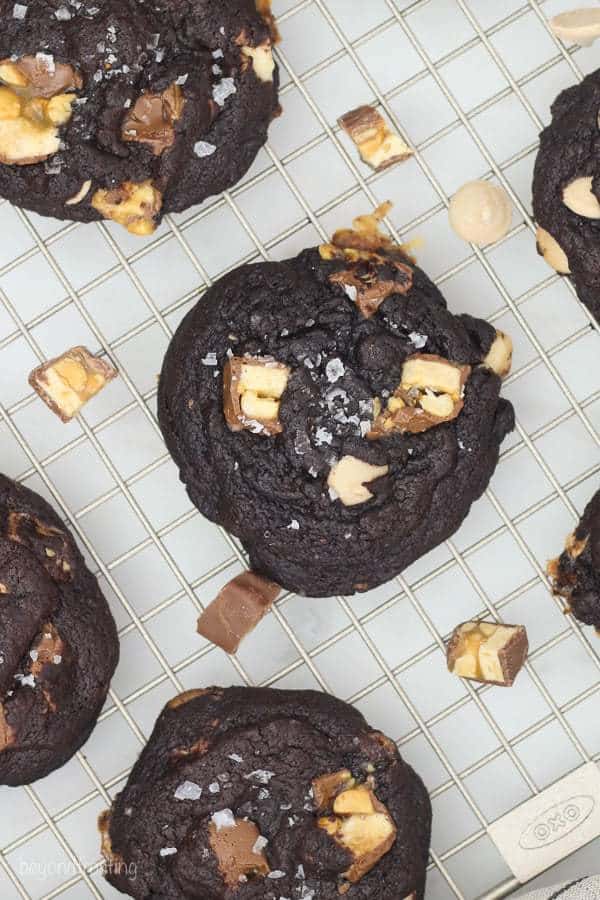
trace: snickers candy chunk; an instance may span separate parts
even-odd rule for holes
[[[116,629],[107,605],[74,542],[61,520],[42,498],[0,474],[0,784],[16,785],[28,783],[44,776],[67,761],[87,739],[102,708],[118,657]]]
[[[575,531],[567,537],[564,550],[561,555],[548,563],[548,572],[554,593],[566,601],[566,611],[573,614],[579,621],[600,630],[600,489],[588,503]]]
[[[117,377],[118,372],[110,363],[92,355],[85,347],[73,347],[60,356],[45,363],[33,370],[29,377],[29,383],[51,410],[64,422],[68,422],[80,411],[84,404],[99,392],[110,381]]]
[[[370,728],[358,711],[331,696],[315,692],[244,688],[211,688],[186,692],[167,704],[124,789],[99,822],[109,882],[132,897],[200,898],[210,900],[311,897],[334,900],[349,891],[366,900],[388,897],[423,900],[430,834],[431,806],[421,779],[401,760],[394,742]]]
[[[448,645],[447,652],[448,670],[460,677],[496,685],[510,687],[527,659],[528,649],[528,641],[526,629],[522,626],[480,621],[466,622],[456,628]]]
[[[22,206],[53,217],[87,222],[102,218],[118,223],[134,235],[151,235],[166,212],[181,211],[234,184],[247,170],[266,139],[269,123],[278,112],[278,74],[271,49],[277,34],[268,4],[255,5],[254,0],[196,0],[184,11],[176,0],[160,0],[148,6],[135,0],[86,0],[49,11],[44,0],[23,4],[0,0],[3,28],[0,37],[0,195]]]
[[[510,371],[511,339],[482,320],[450,313],[441,294],[404,248],[383,232],[381,224],[391,205],[385,203],[371,214],[356,218],[353,227],[336,231],[329,242],[287,261],[244,266],[215,283],[179,326],[167,352],[159,382],[158,407],[160,427],[193,503],[206,516],[239,538],[248,552],[251,572],[300,595],[326,596],[369,590],[393,577],[456,530],[493,473],[502,440],[514,425],[512,407],[500,397],[502,378]],[[225,647],[236,647],[240,633],[236,624],[233,635],[215,639]],[[221,599],[218,613],[231,623],[229,603]],[[214,641],[215,631],[204,620],[202,633]]]

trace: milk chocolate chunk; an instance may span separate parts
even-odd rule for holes
[[[399,136],[391,132],[382,116],[375,108],[364,105],[347,113],[338,120],[339,124],[348,134],[359,150],[362,159],[376,171],[381,171],[412,156],[413,152]]]
[[[338,793],[332,801],[332,815],[320,817],[317,821],[317,825],[333,838],[338,844],[349,852],[352,858],[351,866],[342,874],[349,883],[359,882],[389,851],[396,840],[397,830],[394,822],[386,806],[380,802],[371,786],[364,784],[355,786],[349,781],[350,786]]]
[[[403,365],[401,382],[389,399],[386,407],[374,422],[368,438],[374,440],[396,432],[419,433],[456,418],[463,408],[464,386],[471,372],[470,365],[462,365],[432,354],[415,354],[407,359]]]
[[[231,654],[236,653],[241,642],[257,625],[268,611],[281,590],[278,585],[248,570],[232,579],[219,593],[215,600],[207,607],[199,618],[197,626],[198,633]]]
[[[240,883],[249,878],[267,876],[270,871],[268,862],[261,848],[261,836],[258,828],[253,822],[237,818],[233,819],[234,824],[224,826],[214,820],[219,814],[210,822],[209,831],[209,838],[211,846],[217,858],[220,871],[226,884],[232,888],[239,887]]]
[[[271,436],[281,433],[282,426],[279,420],[279,408],[281,398],[286,388],[291,369],[269,357],[260,358],[252,357],[232,357],[227,363],[224,370],[223,397],[224,416],[231,431],[249,430],[257,434]]]
[[[175,123],[181,118],[185,102],[180,85],[172,84],[166,90],[159,94],[147,92],[140,96],[125,118],[122,127],[122,140],[146,144],[156,156],[160,156],[163,152],[172,146],[175,140]]]
[[[81,409],[84,404],[94,396],[110,381],[119,375],[117,369],[108,362],[94,356],[82,345],[70,349],[58,357],[47,362],[33,370],[29,376],[29,384],[49,407],[65,422],[69,422]]]
[[[39,97],[48,99],[60,94],[81,89],[83,85],[82,76],[70,65],[57,62],[51,54],[39,53],[35,55],[29,55],[16,59],[5,59],[0,61],[0,81],[19,94],[29,97]]]
[[[329,280],[333,283],[340,283],[349,297],[355,301],[358,308],[365,318],[369,318],[375,314],[383,302],[392,294],[406,294],[412,286],[413,275],[411,267],[405,263],[390,260],[386,261],[388,266],[393,270],[394,278],[387,278],[381,275],[381,265],[377,265],[378,259],[369,260],[359,259],[349,269],[333,274]]]
[[[471,621],[459,625],[455,630],[447,648],[447,661],[449,671],[461,678],[510,687],[526,661],[529,647],[526,628],[519,625],[506,625],[492,622],[478,621]]]

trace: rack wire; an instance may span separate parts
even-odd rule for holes
[[[241,185],[183,215],[169,216],[154,237],[135,243],[110,224],[87,226],[50,222],[0,203],[5,246],[0,249],[0,460],[3,470],[45,494],[62,512],[109,598],[119,626],[123,659],[94,736],[66,768],[27,788],[0,790],[0,897],[117,897],[102,879],[94,818],[120,788],[167,697],[197,683],[215,682],[322,688],[349,699],[397,740],[402,752],[423,774],[431,792],[435,818],[427,899],[504,897],[519,887],[487,835],[491,822],[585,762],[600,759],[600,732],[589,712],[600,698],[600,658],[596,637],[562,612],[547,590],[544,559],[555,554],[596,485],[600,462],[600,385],[589,365],[600,349],[599,326],[577,302],[571,287],[535,260],[528,188],[537,137],[554,93],[596,67],[592,50],[567,49],[546,30],[545,18],[559,10],[554,0],[415,0],[280,0],[273,4],[284,39],[277,52],[282,72],[281,102],[290,112],[273,126],[269,143]],[[246,560],[236,540],[202,520],[186,501],[160,437],[155,414],[155,371],[179,319],[216,278],[243,262],[286,257],[389,196],[397,205],[386,225],[399,241],[424,235],[423,259],[456,311],[472,310],[516,333],[516,366],[504,387],[517,409],[517,432],[506,444],[496,476],[458,535],[384,587],[361,597],[316,602],[284,596],[232,660],[194,634],[194,617]],[[469,615],[486,614],[527,623],[533,643],[529,663],[511,692],[461,682],[445,675],[442,650],[454,623]],[[72,343],[86,343],[117,360],[122,376],[73,425],[56,427],[25,383],[29,368]],[[517,210],[509,236],[484,251],[459,244],[447,228],[445,210],[452,190],[469,177],[490,177],[506,188]],[[380,176],[365,168],[335,122],[351,106],[374,101],[415,148],[415,160]],[[584,854],[555,868],[554,879],[594,858]],[[462,177],[462,148],[478,169]],[[327,171],[327,200],[316,195],[324,183],[315,160]],[[515,123],[515,139],[510,148],[498,137]]]

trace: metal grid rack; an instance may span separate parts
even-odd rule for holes
[[[572,289],[535,258],[528,191],[537,138],[555,93],[598,66],[595,49],[566,49],[545,27],[545,18],[563,9],[563,2],[530,0],[274,0],[284,41],[278,50],[285,116],[273,125],[269,143],[242,184],[184,215],[169,216],[152,239],[133,239],[108,223],[85,227],[49,221],[0,203],[0,468],[46,495],[64,514],[111,602],[120,631],[123,658],[96,731],[74,761],[33,787],[0,790],[0,897],[120,897],[101,878],[95,819],[122,785],[164,702],[174,693],[203,682],[325,688],[357,704],[374,724],[386,730],[424,777],[431,792],[435,818],[427,900],[504,896],[519,887],[487,835],[488,824],[586,761],[600,759],[600,656],[596,636],[563,614],[547,592],[544,561],[558,550],[596,484],[600,462],[600,386],[594,368],[600,346],[598,327],[576,301]],[[156,375],[168,340],[181,317],[212,280],[244,261],[290,256],[388,197],[396,203],[388,224],[397,239],[425,238],[418,259],[440,285],[454,310],[476,312],[514,334],[516,365],[504,388],[517,409],[518,429],[505,445],[496,476],[459,533],[389,584],[360,597],[310,601],[284,597],[232,660],[194,635],[195,616],[245,561],[237,542],[207,523],[190,507],[161,441],[155,417]],[[446,675],[442,651],[453,624],[479,612],[527,624],[533,648],[527,668],[511,692],[463,683]],[[122,374],[75,423],[62,427],[28,390],[26,375],[34,364],[76,342],[116,358]],[[482,252],[456,240],[446,224],[447,199],[463,180],[489,176],[507,189],[515,205],[513,228],[504,240]],[[337,116],[361,102],[375,101],[416,149],[415,159],[378,176],[365,167],[335,123]],[[551,880],[592,868],[600,838],[547,876]]]

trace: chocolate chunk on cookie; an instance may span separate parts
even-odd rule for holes
[[[533,208],[537,226],[537,250],[557,273],[570,276],[580,299],[596,318],[600,319],[600,170],[597,163],[600,146],[600,70],[589,75],[580,83],[561,92],[552,104],[552,121],[541,135],[533,182]]]
[[[102,218],[113,220],[139,236],[153,233],[164,214],[183,210],[235,184],[244,174],[265,142],[270,121],[278,112],[278,74],[271,51],[276,33],[268,4],[233,0],[160,0],[148,5],[135,0],[86,0],[69,4],[31,0],[26,5],[0,0],[2,31],[0,35],[0,196],[43,215],[86,222]]]
[[[16,785],[29,783],[44,776],[66,762],[87,739],[103,706],[118,658],[118,641],[114,622],[96,581],[89,571],[72,537],[59,517],[41,497],[0,474],[0,784]]]
[[[427,793],[416,772],[403,762],[393,741],[369,727],[358,711],[329,695],[314,692],[240,688],[189,691],[171,701],[163,711],[125,787],[99,822],[109,883],[135,898],[223,900],[235,896],[243,900],[294,898],[336,900],[347,892],[360,900],[411,897],[423,900],[432,811]]]
[[[249,553],[252,570],[292,591],[313,596],[345,595],[375,587],[393,577],[456,530],[494,472],[501,441],[514,425],[512,405],[500,398],[501,380],[511,368],[511,338],[478,319],[450,314],[440,292],[404,250],[382,234],[377,224],[388,208],[385,204],[375,215],[358,217],[353,228],[336,232],[331,242],[288,261],[245,266],[220,279],[187,315],[168,348],[159,384],[159,418],[164,437],[194,504],[209,518],[239,537]]]
[[[600,631],[600,489],[589,502],[575,531],[567,537],[565,549],[561,555],[548,564],[548,573],[552,581],[554,592],[566,600],[569,612],[586,625],[593,625]]]

